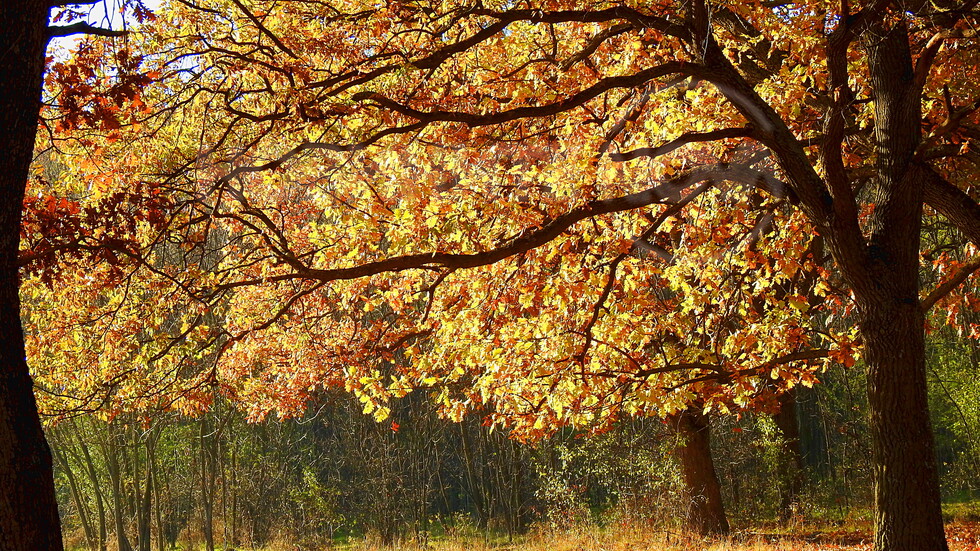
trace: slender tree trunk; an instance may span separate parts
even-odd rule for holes
[[[131,544],[125,532],[125,497],[122,481],[122,470],[119,458],[121,452],[120,435],[111,422],[107,426],[107,440],[102,447],[110,479],[114,527],[116,535],[116,545],[117,551],[133,551]]]
[[[157,538],[157,543],[156,547],[158,551],[165,551],[167,544],[166,530],[163,520],[162,504],[161,497],[160,471],[155,450],[149,458],[149,462],[152,473],[153,483],[154,521]]]
[[[152,457],[155,452],[156,428],[152,428],[146,437],[145,450],[146,454],[144,467],[145,473],[143,492],[137,508],[138,544],[140,551],[151,551],[152,495],[155,484]],[[133,474],[138,477],[138,472]]]
[[[775,423],[780,430],[782,437],[782,452],[779,465],[780,485],[780,502],[779,517],[781,522],[785,523],[791,519],[799,503],[799,495],[802,489],[803,479],[803,466],[799,427],[796,408],[796,387],[783,393],[778,397],[779,409],[773,417]]]
[[[230,469],[231,483],[231,539],[232,545],[237,547],[239,545],[238,528],[238,504],[239,486],[237,478],[238,471],[237,460],[237,442],[233,441],[233,446],[231,450],[231,471]],[[330,536],[332,542],[333,536],[331,532]]]
[[[212,455],[210,440],[216,436],[209,431],[209,426],[206,415],[201,421],[200,432],[200,465],[202,508],[203,515],[202,524],[202,529],[205,539],[205,550],[214,551],[215,547],[213,529],[214,483],[213,471],[214,467],[214,459]]]
[[[52,445],[52,450],[55,461],[68,480],[71,497],[77,511],[89,549],[93,551],[98,551],[98,542],[84,501],[84,497],[70,463],[70,459],[67,451],[68,443],[60,438],[56,437],[57,433],[49,431],[48,435]]]
[[[79,424],[72,420],[71,423],[80,448],[94,496],[99,520],[98,547],[99,551],[105,551],[107,548],[108,534],[107,527],[107,520],[101,482],[100,482],[98,474],[88,446],[82,434]]]
[[[63,550],[54,484],[51,454],[43,434],[27,364],[20,315],[18,259],[22,204],[28,179],[39,112],[46,43],[46,28],[50,2],[42,0],[0,1],[0,150],[0,296],[0,550]]]
[[[701,535],[727,534],[730,529],[724,509],[720,486],[714,466],[710,449],[710,419],[696,407],[692,407],[672,417],[670,421],[676,429],[679,440],[675,450],[680,465],[684,488],[687,527],[692,531]]]
[[[465,470],[467,485],[472,504],[477,515],[478,525],[482,528],[486,526],[487,520],[487,512],[484,505],[485,499],[485,492],[476,475],[476,469],[475,460],[472,448],[472,444],[466,423],[462,422],[458,424],[462,444],[461,448]]]

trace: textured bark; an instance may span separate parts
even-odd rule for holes
[[[684,484],[685,518],[687,528],[698,534],[705,535],[727,534],[730,529],[725,512],[719,483],[710,451],[710,419],[696,408],[691,408],[674,416],[670,423],[676,428],[679,440],[675,449],[681,469]]]
[[[868,248],[869,285],[853,285],[859,312],[865,359],[868,366],[868,390],[875,487],[875,549],[879,551],[917,550],[938,551],[948,550],[941,515],[939,484],[927,398],[924,334],[924,314],[919,303],[919,242],[924,188],[911,163],[920,139],[921,91],[915,84],[907,28],[898,22],[891,28],[874,27],[863,38],[875,100],[876,167],[878,176],[874,190],[876,209],[871,221]]]
[[[43,435],[27,364],[20,315],[18,264],[21,210],[32,155],[39,110],[46,41],[48,2],[39,0],[0,1],[0,150],[0,296],[0,548],[9,551],[59,550],[63,548],[54,489],[51,454]]]
[[[831,87],[838,98],[825,115],[828,121],[821,154],[826,179],[818,173],[784,120],[752,89],[707,35],[704,41],[705,80],[712,82],[759,131],[757,138],[771,149],[801,207],[824,238],[842,276],[852,290],[860,312],[864,354],[869,370],[868,386],[875,481],[876,524],[875,547],[876,551],[945,551],[947,547],[941,517],[938,483],[926,397],[923,312],[919,304],[918,259],[924,183],[930,187],[929,200],[955,210],[963,197],[914,175],[921,172],[912,165],[921,134],[922,79],[917,79],[905,22],[886,17],[890,2],[879,2],[843,20],[828,39],[828,66]],[[851,182],[839,158],[844,126],[831,119],[851,116],[847,54],[858,36],[866,55],[874,103],[876,178],[868,240],[858,223],[858,208]],[[968,235],[977,235],[975,220],[971,221]],[[707,16],[702,16],[704,26],[711,27]]]
[[[924,355],[923,314],[917,305],[896,301],[865,312],[862,330],[865,341],[865,357],[869,367],[869,402],[875,485],[875,550],[947,550],[940,508],[939,486],[932,431],[928,411]]]

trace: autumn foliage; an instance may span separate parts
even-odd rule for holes
[[[953,292],[979,266],[963,243],[980,235],[972,188],[977,95],[974,3],[773,4],[762,2],[293,2],[204,0],[168,4],[120,42],[84,41],[74,59],[50,64],[37,173],[28,192],[23,256],[28,349],[47,411],[55,416],[79,409],[200,412],[219,394],[260,419],[271,412],[295,416],[323,388],[341,387],[361,398],[365,412],[384,419],[391,399],[426,390],[450,419],[473,410],[529,439],[569,424],[601,430],[622,416],[666,416],[694,407],[705,412],[771,407],[774,394],[815,382],[829,362],[852,365],[864,355],[871,368],[874,432],[882,465],[892,460],[888,428],[906,419],[919,446],[905,456],[932,458],[924,389],[923,312],[942,301],[955,325],[959,309],[980,306],[969,293]],[[920,266],[920,220],[940,214],[958,227],[954,247]],[[923,539],[904,540],[882,519],[878,548],[934,539],[938,511],[931,504]],[[919,268],[938,272],[938,286],[920,286]]]

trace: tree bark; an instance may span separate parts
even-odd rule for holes
[[[803,479],[803,465],[800,438],[800,432],[796,409],[796,387],[778,395],[779,409],[772,418],[781,432],[782,439],[782,452],[779,465],[780,485],[780,501],[779,518],[780,522],[785,523],[791,520],[799,504],[799,496],[802,489]]]
[[[730,529],[725,512],[719,483],[714,466],[710,449],[710,419],[695,406],[671,417],[671,423],[676,429],[679,440],[675,450],[680,465],[684,487],[685,523],[690,530],[701,535],[714,535],[727,534]]]
[[[871,86],[875,100],[876,179],[874,192],[875,211],[871,219],[867,255],[869,276],[864,285],[853,285],[868,372],[868,387],[875,498],[875,549],[879,551],[919,550],[924,551],[944,551],[948,549],[942,521],[938,473],[928,406],[924,340],[925,319],[919,300],[919,243],[924,189],[912,164],[921,133],[921,89],[915,85],[908,30],[900,21],[889,28],[877,24],[861,38],[867,54]]]
[[[22,206],[31,162],[39,112],[47,34],[48,2],[40,0],[20,0],[0,2],[0,87],[0,235],[0,548],[10,551],[63,550],[54,484],[51,454],[44,437],[33,392],[33,382],[28,370],[20,314],[18,257]]]
[[[916,303],[910,304],[896,300],[865,313],[861,331],[865,340],[865,356],[868,366],[869,403],[875,486],[875,550],[947,550],[947,545],[941,516],[939,482],[926,391],[926,371],[924,357],[923,314]]]

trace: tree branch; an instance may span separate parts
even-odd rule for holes
[[[323,269],[294,267],[295,272],[253,280],[232,282],[219,286],[219,290],[227,289],[265,282],[305,279],[324,282],[355,279],[383,273],[419,269],[464,269],[485,266],[536,248],[556,239],[577,222],[600,215],[632,210],[659,203],[681,200],[680,194],[689,187],[703,182],[742,181],[744,175],[740,166],[709,166],[695,169],[655,186],[633,194],[607,199],[591,201],[560,216],[521,237],[494,249],[475,253],[450,253],[438,252],[404,255],[344,268]]]
[[[920,179],[923,183],[923,189],[924,201],[953,224],[971,241],[976,245],[980,247],[980,205],[968,195],[943,177],[930,166],[924,163],[916,163],[912,168],[920,173]]]
[[[105,0],[71,0],[73,1],[65,0],[51,0],[49,3],[49,8],[55,8],[71,6],[91,6],[102,2]]]
[[[692,132],[686,133],[665,144],[655,147],[638,148],[624,153],[616,153],[610,154],[610,159],[619,162],[632,160],[641,157],[658,157],[673,151],[687,144],[704,142],[730,138],[751,137],[753,130],[751,126],[722,129],[706,132]]]
[[[639,86],[653,79],[673,74],[685,74],[693,76],[701,76],[701,67],[695,64],[680,62],[668,62],[661,65],[649,68],[630,75],[605,78],[561,101],[538,106],[526,106],[488,114],[460,112],[456,111],[421,111],[404,104],[399,103],[373,91],[364,91],[354,94],[351,99],[358,101],[373,101],[383,107],[423,122],[459,122],[472,127],[499,124],[519,119],[554,115],[581,105],[609,90]]]
[[[957,270],[950,279],[934,288],[920,303],[923,312],[927,312],[940,300],[950,293],[980,268],[980,256],[965,264]]]
[[[47,27],[47,33],[48,39],[59,37],[69,36],[77,34],[84,34],[108,37],[118,37],[125,36],[130,31],[107,29],[94,26],[84,22],[80,22],[69,25],[64,25],[60,26],[56,25]]]
[[[282,50],[294,58],[298,58],[298,56],[289,48],[257,18],[247,7],[242,4],[240,0],[231,0],[246,16],[250,20],[255,24],[260,31],[267,36]]]

